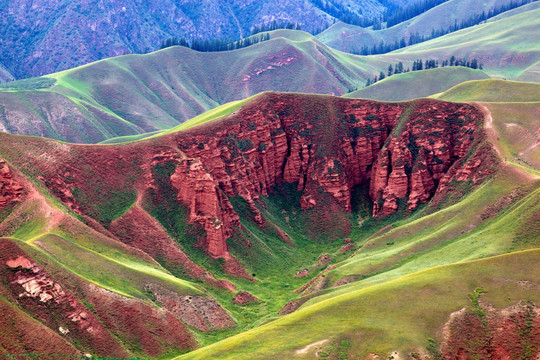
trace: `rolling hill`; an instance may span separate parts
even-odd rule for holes
[[[436,59],[440,62],[444,59],[448,59],[452,56],[469,59],[476,58],[484,65],[484,70],[489,76],[524,81],[535,81],[536,77],[535,67],[538,63],[539,51],[534,35],[539,27],[538,22],[539,9],[533,9],[528,11],[494,21],[458,31],[447,35],[386,54],[380,57],[390,57],[401,60],[422,59]]]
[[[473,80],[487,79],[490,77],[480,70],[475,70],[463,67],[446,67],[396,74],[386,78],[368,87],[346,94],[345,97],[358,98],[362,98],[385,101],[401,101],[424,97],[443,92],[463,82]]]
[[[484,71],[488,76],[534,81],[537,67],[538,51],[534,37],[539,18],[537,8],[473,27],[384,55],[361,57],[347,54],[331,49],[307,33],[281,29],[271,33],[271,40],[238,50],[215,53],[201,53],[182,47],[175,47],[144,55],[129,55],[101,61],[34,80],[0,87],[1,130],[19,134],[44,136],[70,142],[95,143],[119,136],[133,136],[169,129],[190,118],[224,103],[240,100],[263,91],[285,91],[341,95],[362,87],[366,80],[400,61],[408,68],[415,59],[437,59],[440,63],[452,56],[470,59],[475,58],[484,64]],[[360,91],[369,99],[368,91],[376,91],[382,83],[376,87]],[[405,97],[425,96],[431,89]],[[432,91],[445,91],[443,86]],[[400,99],[395,95],[389,99]],[[448,80],[448,86],[455,83]]]
[[[411,0],[380,1],[376,0],[312,1],[273,0],[264,2],[231,0],[227,1],[210,0],[200,1],[186,1],[134,2],[130,3],[70,0],[53,1],[47,0],[36,3],[30,0],[16,1],[11,0],[0,3],[0,12],[4,15],[0,20],[0,31],[3,40],[0,46],[0,60],[17,79],[43,75],[64,70],[105,58],[130,53],[145,53],[158,49],[161,42],[171,37],[236,39],[248,36],[255,25],[292,22],[301,25],[304,30],[314,31],[347,16],[372,18],[380,15],[385,9],[415,2]]]
[[[378,30],[370,28],[364,28],[340,22],[333,25],[316,36],[319,40],[331,47],[346,52],[360,54],[363,47],[371,48],[381,42],[385,44],[394,44],[403,38],[408,45],[411,34],[430,38],[433,30],[437,31],[447,29],[455,24],[458,24],[491,9],[511,4],[512,0],[491,0],[482,2],[471,0],[449,0],[411,19],[391,27]],[[529,10],[538,7],[538,4],[529,4],[510,11],[509,14],[515,14],[525,9]],[[504,16],[500,14],[498,18]]]
[[[278,30],[271,33],[271,39],[249,47],[227,52],[204,53],[177,46],[145,55],[128,55],[101,61],[41,78],[24,80],[6,84],[0,87],[0,103],[2,111],[0,118],[0,130],[17,134],[43,136],[71,142],[86,143],[96,143],[117,136],[136,135],[170,128],[205,111],[227,102],[240,100],[266,90],[342,95],[364,85],[367,77],[378,72],[380,66],[388,67],[384,60],[362,58],[332,50],[305,32],[286,30]]]
[[[483,106],[429,99],[392,103],[324,96],[270,92],[224,106],[150,138],[118,145],[75,145],[42,138],[0,134],[1,180],[0,215],[0,263],[2,311],[7,314],[19,314],[22,322],[8,325],[2,352],[13,353],[22,341],[28,352],[57,347],[64,353],[86,352],[107,357],[137,356],[171,358],[201,347],[179,358],[332,358],[380,356],[408,357],[459,353],[469,355],[495,351],[532,358],[538,337],[538,275],[536,271],[538,240],[539,182],[534,163],[527,170],[503,159],[496,151],[516,135],[505,130],[493,136],[492,131],[518,120],[492,114],[493,128]],[[17,328],[38,321],[48,340],[38,343],[16,337]],[[528,131],[539,131],[532,117],[522,123]],[[474,334],[476,342],[464,344],[463,334]],[[492,341],[487,346],[481,334],[490,334]]]

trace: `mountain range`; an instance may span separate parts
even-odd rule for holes
[[[26,1],[5,1],[0,4],[0,10],[3,15],[0,20],[0,33],[3,41],[0,45],[0,60],[17,79],[48,74],[109,57],[132,53],[145,53],[158,49],[161,42],[171,37],[236,39],[249,36],[253,27],[260,24],[283,23],[296,23],[309,32],[323,28],[345,16],[368,18],[379,16],[387,9],[416,2],[412,0],[364,0],[294,1],[290,0],[254,1],[227,0],[181,1],[170,0],[157,2],[140,1],[132,3],[70,0],[54,1]]]
[[[537,360],[540,355],[540,94],[538,30],[540,26],[538,3],[457,0],[387,1],[229,1],[137,3],[24,0],[0,4],[4,31],[0,91],[0,357],[23,359],[172,359],[451,360]],[[148,53],[140,48],[168,36],[244,38],[257,25],[261,31],[250,45],[226,51],[200,52],[185,46],[172,46]],[[492,14],[477,24],[382,54],[363,56],[347,53],[376,42],[394,42],[413,33],[430,34],[432,29],[483,14]],[[298,29],[264,30],[282,21],[312,31],[331,26],[317,36]],[[513,8],[495,15],[491,9],[503,6]],[[338,22],[334,19],[363,23],[364,27]]]
[[[453,57],[478,59],[483,65],[483,72],[447,69],[444,76],[438,76],[428,81],[431,87],[415,96],[427,96],[432,93],[444,91],[461,81],[492,77],[532,81],[537,77],[538,49],[534,40],[534,29],[538,27],[538,11],[532,3],[523,7],[529,11],[514,13],[508,16],[386,54],[365,57],[346,54],[330,48],[308,33],[289,30],[271,31],[271,40],[233,51],[204,53],[180,46],[164,49],[148,55],[129,55],[108,59],[41,78],[8,83],[0,87],[0,129],[13,133],[48,137],[71,142],[96,143],[120,136],[128,136],[164,130],[222,104],[243,99],[263,91],[289,91],[341,95],[365,87],[366,81],[400,62],[410,69],[414,61],[433,59],[440,63]],[[374,98],[384,100],[402,100],[415,98],[405,88],[393,87],[394,95],[388,98]],[[385,85],[381,83],[361,90],[359,94],[370,92],[375,96],[377,88]],[[421,75],[412,72],[399,76],[416,77]]]

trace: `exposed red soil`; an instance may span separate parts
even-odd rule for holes
[[[24,329],[24,334],[6,336],[6,342],[21,343],[21,347],[49,349],[51,353],[68,354],[75,352],[68,342],[77,343],[81,350],[100,356],[131,357],[130,351],[148,356],[157,357],[172,351],[195,349],[197,345],[185,326],[173,313],[161,308],[150,306],[136,299],[131,299],[101,288],[63,270],[53,269],[54,275],[48,272],[31,257],[26,254],[10,240],[5,239],[0,241],[0,269],[2,277],[8,282],[9,286],[0,287],[0,292],[10,301],[16,303],[33,317],[42,321],[46,326],[44,341],[50,341],[37,348],[25,334],[32,334],[32,329]],[[58,350],[51,345],[58,343]],[[57,336],[67,343],[58,340]],[[27,323],[32,320],[22,320]]]
[[[537,359],[540,354],[540,309],[533,304],[527,303],[521,303],[506,309],[498,310],[493,308],[485,307],[485,315],[481,316],[469,310],[463,309],[459,312],[453,313],[444,330],[445,340],[442,346],[442,353],[445,360],[467,360],[472,359],[489,360]]]
[[[127,345],[136,345],[137,350],[148,356],[157,357],[171,351],[196,349],[197,344],[187,329],[173,313],[162,308],[151,307],[135,299],[130,299],[88,283],[84,288],[84,293],[88,301],[93,305],[96,312],[105,326],[122,339]]]
[[[372,101],[297,94],[265,93],[228,117],[185,131],[133,144],[114,146],[68,145],[40,139],[27,139],[19,150],[26,154],[20,161],[32,164],[45,185],[58,197],[75,211],[100,221],[97,211],[89,206],[89,201],[105,202],[107,194],[128,190],[137,192],[139,198],[147,193],[148,189],[157,189],[154,166],[174,163],[175,169],[169,180],[175,190],[176,200],[188,207],[188,221],[204,229],[205,235],[201,244],[210,256],[229,258],[226,239],[232,237],[234,229],[242,225],[228,198],[238,196],[245,200],[256,223],[263,224],[263,218],[257,207],[259,196],[267,196],[279,182],[295,183],[302,193],[300,204],[305,211],[313,236],[326,236],[329,240],[349,234],[351,224],[346,215],[351,209],[351,190],[358,185],[369,186],[375,216],[386,216],[400,209],[412,210],[438,194],[444,194],[451,180],[480,182],[487,175],[477,171],[484,153],[477,151],[471,159],[466,158],[471,145],[481,134],[482,112],[474,106],[423,99],[412,103],[379,103]],[[147,216],[135,210],[124,215],[131,219],[117,219],[111,230],[123,223],[148,224]],[[171,256],[193,276],[206,276],[183,259],[177,250]],[[157,254],[153,237],[133,240],[140,249]],[[159,252],[171,244],[170,239],[160,238]],[[406,108],[408,121],[395,129]],[[40,156],[45,153],[54,161],[40,161]],[[96,176],[102,180],[102,186],[95,187]]]
[[[328,284],[328,279],[325,274],[325,273],[335,269],[335,266],[331,265],[324,270],[308,282],[295,291],[295,293],[299,293],[304,296],[317,292],[325,288]]]
[[[192,279],[202,279],[209,285],[223,288],[234,292],[235,288],[233,284],[225,280],[217,280],[207,271],[203,269],[192,261],[175,243],[159,223],[159,222],[148,214],[138,205],[134,205],[130,210],[121,217],[113,221],[108,230],[123,242],[129,245],[142,250],[149,254],[153,259],[162,259],[167,263],[167,267],[177,269],[183,272]],[[150,241],[152,245],[149,246]]]
[[[59,334],[46,326],[28,316],[12,305],[0,298],[0,329],[0,344],[3,350],[9,354],[40,353],[51,353],[69,355],[80,355],[80,351],[78,350]]]
[[[183,322],[201,331],[207,332],[208,331],[230,328],[236,325],[235,321],[229,315],[215,300],[207,296],[181,295],[153,284],[146,287],[152,291],[156,298],[156,302],[171,312]]]
[[[260,302],[260,299],[259,299],[253,295],[246,291],[239,291],[235,296],[232,301],[237,305],[246,305],[251,303]]]
[[[308,296],[297,299],[290,300],[283,308],[279,310],[279,314],[282,315],[286,315],[292,313],[302,306],[305,303],[309,300],[315,296],[313,294],[312,296]]]
[[[83,350],[103,356],[130,357],[128,353],[102,324],[96,316],[91,312],[70,292],[54,279],[39,265],[9,240],[0,240],[0,272],[8,285],[3,287],[3,293],[11,301],[15,302],[34,317],[39,320],[71,342],[76,340]]]
[[[22,198],[24,194],[24,189],[22,185],[15,179],[14,179],[12,171],[4,160],[0,158],[0,210],[13,203],[19,202]]]
[[[346,245],[345,245],[341,248],[340,249],[338,252],[340,253],[344,253],[345,252],[354,250],[356,247],[352,244],[348,244]]]

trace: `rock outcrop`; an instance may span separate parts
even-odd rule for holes
[[[78,344],[80,350],[102,356],[114,356],[124,358],[132,356],[131,352],[141,352],[157,358],[172,349],[190,350],[195,347],[196,343],[186,326],[171,312],[163,308],[149,305],[139,299],[126,297],[88,282],[81,278],[53,268],[51,273],[21,250],[12,240],[0,239],[0,275],[4,281],[0,286],[0,292],[9,301],[15,304],[27,314],[37,319],[44,325],[69,342]],[[226,317],[227,321],[233,321],[213,300],[205,296],[200,296],[202,302],[206,301],[214,304]],[[204,313],[204,309],[198,310]]]
[[[245,305],[252,303],[260,302],[260,299],[259,299],[253,295],[246,291],[239,291],[235,296],[232,301],[234,304],[242,306]]]
[[[444,359],[490,359],[495,360],[518,359],[536,359],[540,354],[540,309],[532,303],[522,302],[506,309],[498,310],[491,307],[486,307],[480,312],[475,313],[465,308],[452,314],[444,329],[445,338],[441,348]]]
[[[470,180],[474,183],[481,181],[488,173],[479,171],[486,148],[472,153],[472,144],[481,138],[483,113],[473,105],[452,103],[426,99],[405,103],[380,103],[373,101],[298,94],[264,93],[227,117],[187,130],[127,145],[100,147],[92,146],[50,145],[56,161],[45,164],[36,160],[39,176],[52,192],[75,211],[98,220],[106,227],[110,225],[100,212],[84,203],[84,199],[94,199],[97,204],[111,202],[104,194],[132,191],[141,200],[150,188],[158,192],[158,182],[165,181],[174,189],[168,195],[188,209],[187,221],[204,229],[205,237],[200,243],[211,257],[230,259],[226,242],[242,224],[229,199],[243,199],[249,211],[241,214],[262,225],[260,196],[269,196],[280,183],[293,183],[301,194],[300,205],[312,218],[317,231],[339,228],[346,234],[350,221],[343,215],[352,210],[352,191],[359,186],[368,187],[373,206],[373,216],[387,216],[399,210],[410,211],[449,189],[449,185]],[[98,173],[108,177],[99,188],[91,185],[90,181]],[[163,169],[170,165],[172,169],[157,180],[155,171],[156,166]],[[42,153],[44,145],[42,140],[34,145]],[[119,216],[133,216],[129,211]],[[28,141],[24,147],[32,147]]]
[[[463,158],[478,135],[481,112],[473,106],[429,100],[418,101],[410,104],[391,104],[368,101],[269,93],[263,95],[237,113],[223,120],[173,135],[174,142],[190,158],[201,161],[197,168],[204,168],[206,186],[212,194],[217,193],[211,181],[228,197],[240,196],[247,202],[255,221],[260,223],[262,219],[257,206],[259,195],[265,196],[280,182],[297,183],[297,189],[302,192],[300,203],[305,210],[315,208],[324,213],[329,201],[345,212],[352,211],[351,192],[354,187],[360,185],[369,186],[371,198],[374,203],[373,216],[387,216],[400,209],[414,210],[418,205],[427,201],[435,194],[439,182],[458,159]],[[220,228],[205,219],[211,244],[223,243],[223,234],[227,233],[226,224],[236,224],[238,218],[229,212],[225,214],[211,199],[209,211],[201,211],[208,218],[211,214],[223,224]],[[212,256],[224,256],[226,248],[213,245],[207,247]],[[228,201],[220,200],[221,208],[230,209]]]
[[[18,202],[22,199],[24,190],[23,186],[16,181],[13,177],[13,174],[6,162],[0,158],[0,210],[1,210],[8,205],[14,202]]]

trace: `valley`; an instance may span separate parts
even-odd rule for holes
[[[83,49],[84,66],[73,67],[81,59],[50,56],[22,62],[15,73],[0,67],[0,329],[0,357],[127,359],[265,359],[364,360],[537,359],[540,353],[540,149],[540,87],[535,70],[540,58],[535,35],[538,29],[538,2],[519,6],[504,0],[479,2],[447,0],[419,15],[381,30],[338,22],[316,36],[302,30],[280,29],[268,32],[269,40],[231,51],[201,52],[177,45],[146,54],[120,55],[162,35],[172,35],[169,20],[159,20],[141,44],[118,41],[118,30],[104,32],[121,50],[96,62],[94,50]],[[210,38],[217,32],[248,32],[261,16],[277,16],[276,9],[290,12],[289,21],[300,23],[317,16],[315,27],[340,18],[380,20],[416,2],[390,1],[305,2],[296,8],[292,2],[246,2],[204,3],[213,15],[206,20],[186,11],[190,4],[171,4],[171,13],[194,22],[184,32]],[[416,33],[428,35],[435,24],[442,27],[498,6],[516,7],[470,27],[383,54],[365,56],[353,55],[354,49]],[[44,4],[52,14],[62,5],[67,15],[47,33],[67,34],[66,21],[75,15],[74,3]],[[114,19],[116,3],[78,14],[81,40],[83,22],[107,10]],[[44,76],[12,81],[25,65]],[[144,1],[124,11],[147,10],[154,22],[161,17]],[[232,25],[223,14],[251,15]],[[466,60],[468,67],[443,64],[449,58]],[[30,4],[1,6],[11,15]],[[404,71],[393,72],[399,62]]]

